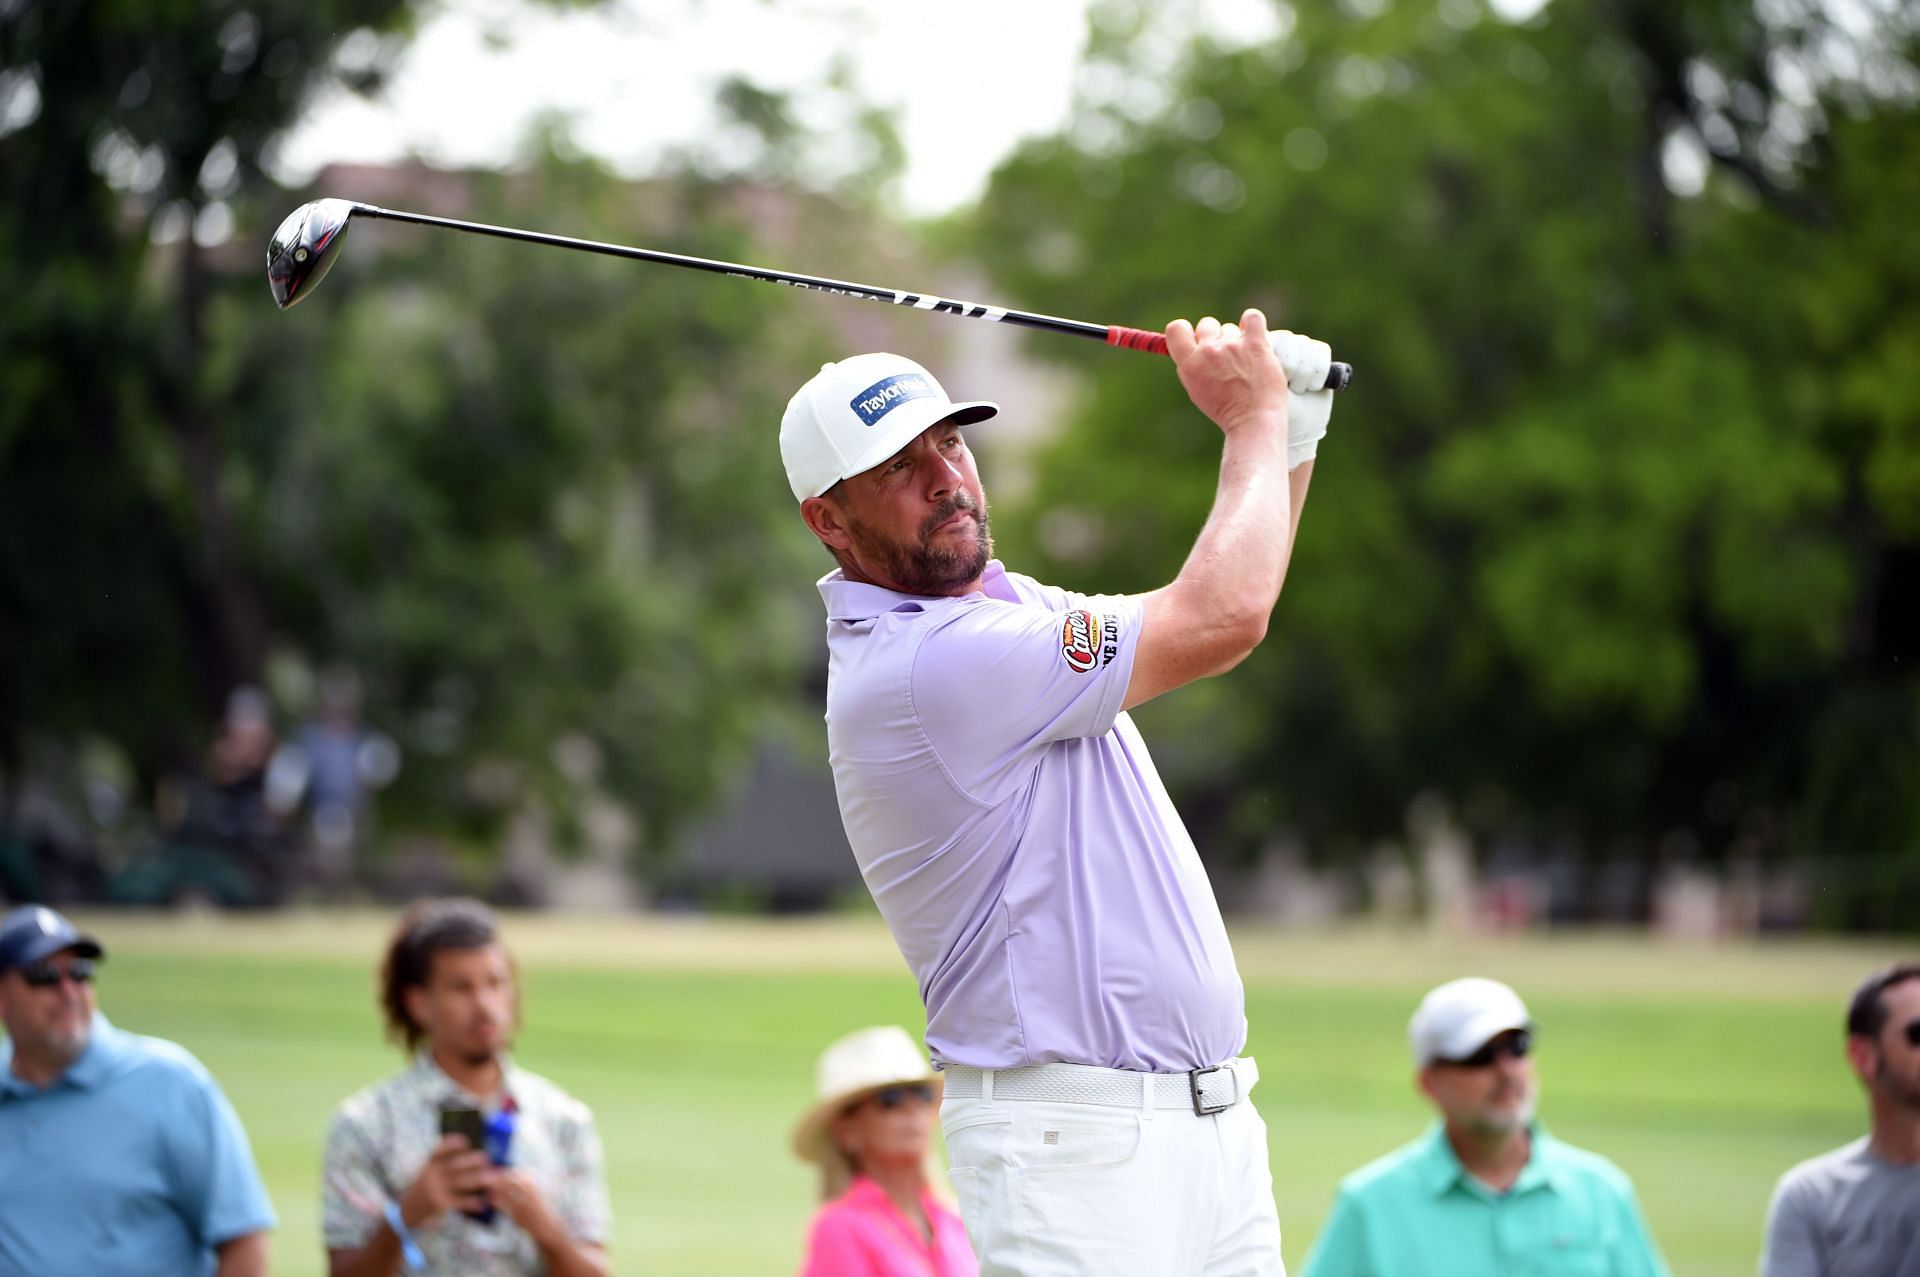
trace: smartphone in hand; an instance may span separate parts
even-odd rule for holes
[[[456,1134],[463,1137],[471,1150],[486,1152],[486,1125],[483,1113],[477,1108],[468,1105],[448,1104],[440,1109],[440,1130],[442,1135]],[[462,1211],[467,1217],[482,1223],[491,1223],[496,1215],[496,1208],[489,1203],[483,1207]]]

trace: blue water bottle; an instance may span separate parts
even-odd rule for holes
[[[505,1098],[500,1109],[485,1121],[483,1145],[490,1161],[497,1168],[511,1165],[511,1145],[516,1123],[517,1106],[510,1096]],[[474,1217],[481,1223],[491,1224],[497,1216],[497,1208],[490,1203]]]

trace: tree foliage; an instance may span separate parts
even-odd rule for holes
[[[1876,9],[1870,34],[1833,27],[1823,6],[1692,3],[1551,4],[1526,23],[1507,23],[1473,0],[1282,5],[1274,38],[1240,48],[1182,36],[1190,6],[1102,6],[1077,115],[1064,134],[1031,143],[998,171],[970,242],[1027,305],[1146,323],[1261,304],[1276,323],[1321,335],[1359,368],[1325,445],[1274,637],[1231,681],[1151,710],[1179,744],[1176,781],[1216,842],[1250,851],[1276,826],[1298,827],[1322,848],[1352,847],[1400,831],[1411,794],[1447,793],[1486,835],[1577,839],[1594,854],[1829,857],[1879,873],[1920,874],[1920,552],[1914,347],[1920,243],[1909,233],[1920,155],[1912,15]],[[1085,408],[1044,459],[1044,507],[1006,515],[1013,541],[1041,546],[1044,570],[1108,589],[1147,588],[1175,571],[1211,497],[1217,436],[1193,420],[1165,367],[1044,348],[1089,369]],[[1856,920],[1896,921],[1866,890],[1845,902]]]
[[[0,359],[6,386],[0,409],[0,771],[23,765],[29,729],[56,738],[92,731],[127,743],[149,768],[182,762],[190,747],[181,729],[236,682],[260,674],[269,624],[228,510],[221,413],[200,384],[208,265],[192,238],[223,239],[237,199],[260,188],[262,153],[317,89],[344,74],[365,85],[378,81],[385,40],[406,30],[405,0],[319,0],[315,4],[167,3],[65,4],[15,0],[0,5],[0,298]],[[359,51],[343,66],[336,56],[344,43]]]
[[[194,771],[228,691],[261,682],[298,713],[319,668],[347,664],[365,686],[366,717],[398,739],[406,762],[384,805],[390,825],[490,850],[507,815],[542,807],[564,822],[584,792],[611,792],[631,807],[656,854],[707,803],[778,695],[794,687],[818,619],[791,588],[811,567],[771,443],[784,388],[766,380],[820,352],[774,330],[789,295],[681,273],[376,222],[352,226],[350,246],[317,295],[283,316],[264,287],[263,250],[272,227],[305,198],[365,191],[286,192],[263,176],[274,144],[319,84],[375,81],[413,17],[403,0],[71,5],[0,1],[0,475],[0,780],[56,769],[83,752],[123,757],[149,793],[165,774]],[[463,179],[418,172],[419,197],[454,191],[456,214],[736,258],[752,255],[723,190],[694,176],[639,190],[588,161],[549,126],[520,172]]]

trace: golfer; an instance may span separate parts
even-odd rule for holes
[[[932,1057],[946,1077],[941,1113],[955,1189],[983,1274],[1282,1274],[1264,1125],[1247,1099],[1259,1073],[1245,1057],[1244,994],[1210,881],[1125,709],[1238,663],[1260,643],[1280,590],[1332,393],[1319,390],[1331,357],[1326,345],[1283,333],[1284,369],[1257,309],[1235,323],[1174,321],[1165,333],[1188,398],[1224,435],[1216,503],[1178,577],[1146,595],[1093,597],[1042,584],[993,560],[986,496],[961,428],[997,414],[994,403],[952,401],[925,368],[893,354],[867,354],[826,366],[792,397],[781,426],[782,457],[804,521],[839,563],[819,584],[828,615],[827,734],[845,830],[869,888],[920,984]]]

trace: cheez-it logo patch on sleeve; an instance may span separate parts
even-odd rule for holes
[[[1077,673],[1088,673],[1096,667],[1102,647],[1102,617],[1090,611],[1082,609],[1069,612],[1064,619],[1061,639],[1063,656],[1070,669]]]

